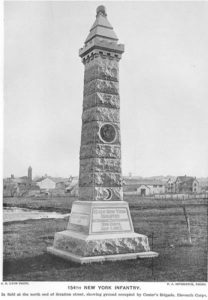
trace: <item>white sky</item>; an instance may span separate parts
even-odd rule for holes
[[[181,175],[208,176],[208,50],[208,2],[77,2],[6,2],[5,7],[5,44],[4,135],[4,176],[22,176],[27,174],[27,169],[30,164],[33,168],[33,175],[42,175],[46,173],[52,176],[62,176],[77,175],[79,168],[79,151],[81,135],[81,119],[83,95],[83,75],[84,68],[78,55],[78,51],[82,46],[95,19],[96,7],[103,3],[107,9],[108,19],[113,26],[120,43],[125,43],[125,52],[120,63],[121,129],[123,174],[129,174],[145,176],[160,175]]]

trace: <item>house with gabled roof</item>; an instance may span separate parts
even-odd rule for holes
[[[175,189],[175,185],[176,177],[172,177],[168,179],[165,185],[166,194],[167,193],[176,193]]]
[[[183,176],[179,176],[174,179],[172,178],[167,181],[166,186],[166,192],[169,193],[198,193],[200,190],[199,182],[198,181],[195,177],[185,175]]]
[[[196,178],[197,177],[186,176],[187,175],[183,176],[179,176],[176,178],[175,185],[175,192],[178,193],[198,193],[199,191],[199,183]]]

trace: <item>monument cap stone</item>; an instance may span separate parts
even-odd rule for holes
[[[100,6],[98,6],[97,11],[96,19],[93,25],[90,30],[90,32],[85,41],[85,45],[86,44],[93,39],[93,38],[98,37],[113,41],[118,41],[118,39],[114,31],[112,26],[109,22],[107,18],[106,10],[104,6],[102,5]]]

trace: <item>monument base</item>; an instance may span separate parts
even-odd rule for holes
[[[128,205],[128,203],[121,201],[108,201],[104,202],[86,201],[75,201],[73,204],[70,219],[66,230],[55,234],[53,247],[46,248],[48,252],[55,255],[63,258],[81,263],[87,263],[99,261],[132,259],[148,257],[155,257],[159,255],[155,252],[150,251],[148,240],[146,236],[134,232]]]
[[[128,260],[140,258],[153,258],[158,256],[158,253],[150,251],[146,252],[134,253],[121,254],[109,255],[87,257],[83,257],[75,255],[66,251],[60,250],[53,247],[47,247],[47,252],[58,257],[71,261],[73,261],[82,264],[96,262],[98,262],[124,260]]]

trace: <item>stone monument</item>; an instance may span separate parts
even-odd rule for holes
[[[96,19],[85,42],[84,47],[80,49],[79,54],[85,67],[84,80],[84,91],[80,156],[79,191],[79,200],[75,201],[72,206],[69,222],[66,230],[55,234],[53,247],[47,248],[48,252],[63,258],[83,263],[97,261],[131,259],[139,257],[154,257],[158,254],[149,250],[148,238],[144,235],[135,233],[129,209],[128,203],[123,200],[121,160],[120,120],[119,111],[120,107],[119,88],[119,61],[124,50],[124,45],[118,43],[118,39],[112,27],[107,18],[106,10],[104,6],[98,6]]]

